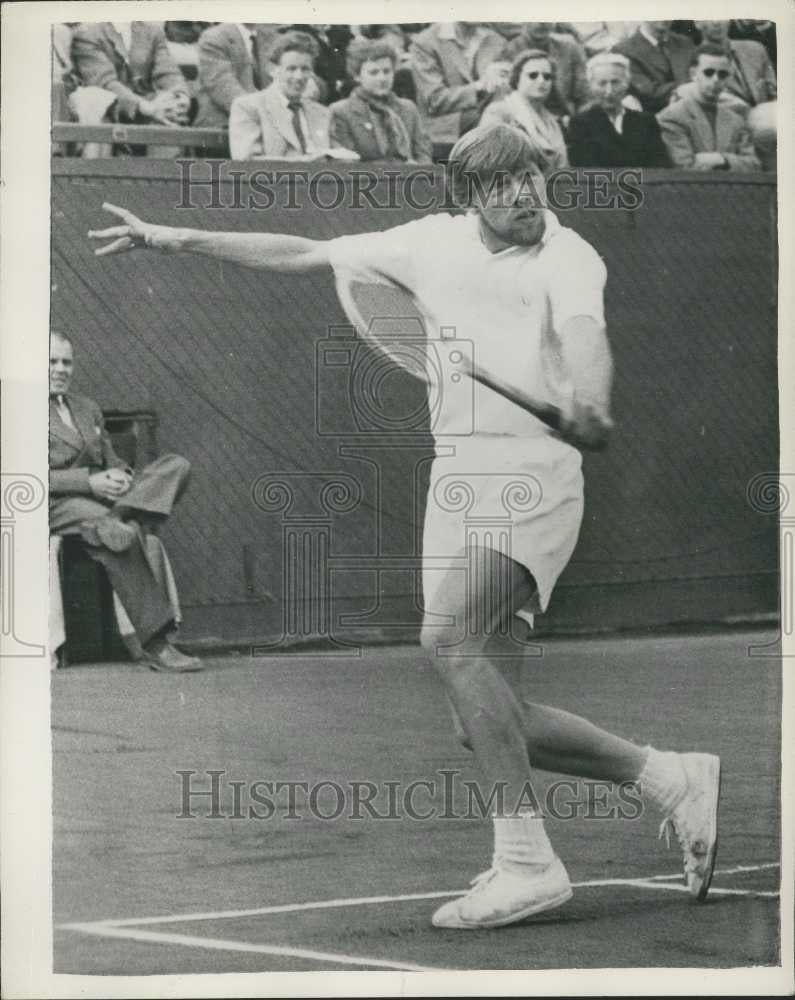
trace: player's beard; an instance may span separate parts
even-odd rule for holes
[[[497,232],[498,236],[509,243],[518,246],[532,246],[538,243],[542,239],[545,229],[545,219],[542,211],[537,209],[523,212],[512,218],[504,233]]]
[[[544,234],[546,226],[543,209],[526,209],[511,217],[506,224],[498,227],[490,223],[481,213],[479,221],[481,228],[481,237],[487,245],[491,245],[493,250],[505,249],[511,246],[533,246],[540,242]]]
[[[539,242],[542,238],[544,234],[546,225],[543,212],[539,210],[535,210],[532,215],[520,218],[511,228],[516,234],[516,240],[518,245],[531,246]]]

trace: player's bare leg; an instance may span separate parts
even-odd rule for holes
[[[474,549],[469,556],[478,569],[469,573],[451,568],[442,581],[433,605],[433,613],[447,615],[451,624],[442,627],[427,625],[423,630],[423,644],[442,679],[455,714],[479,765],[487,800],[495,789],[502,789],[495,801],[494,830],[494,852],[491,868],[476,880],[468,894],[442,906],[433,916],[434,926],[464,928],[501,926],[557,906],[569,899],[572,891],[566,870],[549,843],[542,818],[534,811],[530,764],[526,746],[524,710],[514,692],[485,652],[489,637],[528,597],[526,578],[513,573],[514,564],[488,549]],[[468,637],[465,645],[458,643],[462,636]]]
[[[533,582],[522,566],[492,550],[476,550],[470,557],[479,561],[476,575],[452,569],[438,589],[433,611],[449,614],[453,623],[445,629],[425,627],[422,640],[445,684],[459,734],[474,753],[489,793],[494,787],[504,786],[507,815],[495,818],[495,853],[492,868],[468,895],[441,908],[433,918],[437,926],[459,927],[496,926],[514,921],[565,901],[571,895],[568,879],[543,830],[543,820],[528,805],[510,812],[512,805],[537,801],[529,785],[530,767],[616,782],[637,781],[674,827],[684,851],[686,878],[694,896],[705,898],[715,857],[719,763],[712,755],[661,753],[650,747],[640,747],[564,710],[520,700],[515,682],[519,664],[505,658],[500,625],[532,596]],[[478,592],[467,581],[478,580]],[[474,621],[480,626],[480,634],[471,627]],[[500,603],[493,595],[505,595]]]
[[[522,658],[514,655],[518,647],[509,635],[497,634],[490,639],[486,648],[523,707],[528,754],[533,766],[544,770],[615,783],[637,782],[643,794],[663,815],[660,836],[673,829],[683,853],[685,881],[692,896],[699,900],[706,899],[717,855],[717,826],[720,785],[720,759],[713,754],[662,752],[650,746],[641,747],[596,726],[584,718],[562,710],[526,700],[521,693]]]

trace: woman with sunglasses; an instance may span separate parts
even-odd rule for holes
[[[548,174],[568,166],[568,158],[564,136],[558,120],[546,107],[553,89],[554,65],[547,54],[537,49],[529,49],[519,54],[513,63],[509,80],[511,91],[504,99],[491,104],[485,109],[480,122],[482,126],[508,124],[526,133],[543,156],[545,166],[543,171]]]

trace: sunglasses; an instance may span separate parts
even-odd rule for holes
[[[729,70],[717,70],[713,68],[707,68],[701,71],[704,76],[711,79],[716,74],[719,80],[725,80],[731,75]]]
[[[531,71],[527,74],[527,78],[534,80],[541,78],[546,81],[551,81],[553,77],[552,73],[539,71]]]

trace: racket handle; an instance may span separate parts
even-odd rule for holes
[[[563,424],[563,418],[561,410],[556,406],[549,404],[543,404],[531,401],[515,393],[508,387],[497,384],[478,370],[474,370],[470,372],[471,378],[491,389],[543,422],[553,430],[561,431]]]
[[[607,446],[607,433],[579,434],[571,431],[566,427],[562,411],[552,404],[542,404],[527,399],[513,392],[509,387],[497,384],[477,369],[473,369],[470,373],[471,378],[491,389],[532,415],[558,433],[563,440],[581,450],[594,451],[603,451]]]

